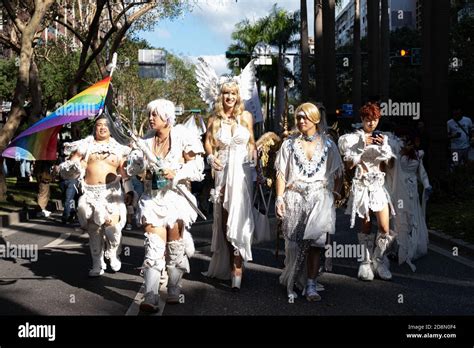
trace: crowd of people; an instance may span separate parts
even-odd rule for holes
[[[122,268],[120,259],[122,232],[133,224],[143,227],[145,252],[141,268],[145,290],[140,309],[145,312],[159,311],[159,291],[167,276],[167,303],[180,303],[182,275],[190,272],[189,258],[193,256],[194,246],[190,230],[200,213],[196,197],[191,192],[191,183],[204,180],[205,161],[211,167],[214,184],[209,199],[213,204],[211,259],[204,276],[230,281],[232,290],[240,290],[246,262],[252,261],[252,243],[255,227],[252,202],[257,154],[253,130],[253,116],[245,110],[238,83],[230,79],[221,83],[204,139],[182,125],[175,125],[175,106],[171,101],[163,99],[152,100],[147,106],[150,130],[142,139],[133,138],[129,144],[119,144],[111,135],[114,126],[104,114],[95,120],[94,134],[84,139],[63,144],[65,158],[58,168],[65,197],[63,221],[68,221],[76,214],[82,230],[88,233],[92,264],[89,277],[100,277],[108,266],[116,273]],[[320,301],[324,286],[317,281],[321,267],[322,252],[336,230],[336,201],[343,199],[344,178],[351,177],[346,213],[350,216],[350,229],[359,220],[358,242],[363,253],[357,276],[361,280],[370,281],[377,277],[384,280],[391,280],[389,253],[395,254],[399,264],[405,263],[415,272],[414,261],[427,253],[428,233],[425,218],[425,206],[432,189],[423,161],[424,154],[411,134],[395,134],[376,130],[382,115],[377,103],[367,103],[359,111],[363,127],[334,139],[327,130],[324,113],[314,104],[305,102],[295,110],[295,129],[282,143],[275,159],[275,213],[281,224],[285,245],[284,269],[279,279],[290,297],[296,298],[298,289],[308,301]],[[448,132],[454,143],[452,147],[461,161],[467,161],[464,148],[473,124],[456,114],[448,124]],[[41,207],[44,212],[49,194],[40,187]],[[421,197],[418,193],[418,182],[423,186]],[[371,233],[375,217],[377,233]],[[39,184],[46,183],[49,178],[42,178]],[[463,134],[464,124],[469,131]]]

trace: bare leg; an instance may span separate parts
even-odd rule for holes
[[[388,203],[381,211],[375,212],[373,213],[375,214],[377,218],[378,226],[379,231],[385,234],[389,233],[389,208]]]
[[[320,258],[321,248],[311,247],[307,256],[307,274],[308,278],[313,279],[314,279],[318,276],[319,272],[320,264]]]

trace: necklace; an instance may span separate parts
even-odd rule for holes
[[[310,136],[302,134],[302,137],[304,141],[311,142],[315,140],[318,136],[318,135],[316,132],[314,135]]]
[[[154,137],[154,146],[155,154],[158,155],[163,155],[162,153],[168,143],[169,137],[169,136],[164,139],[164,140],[161,141],[160,142],[158,137]]]

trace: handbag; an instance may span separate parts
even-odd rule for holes
[[[253,210],[254,223],[255,227],[253,238],[254,243],[258,243],[270,241],[274,240],[276,236],[274,232],[270,227],[270,222],[268,217],[269,207],[270,201],[272,197],[272,194],[271,190],[268,200],[269,201],[265,200],[261,184],[257,184],[257,188],[254,195]]]

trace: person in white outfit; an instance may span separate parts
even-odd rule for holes
[[[166,267],[168,277],[167,290],[168,294],[167,303],[181,303],[181,281],[184,273],[190,273],[189,258],[194,254],[194,247],[189,230],[192,224],[197,218],[197,212],[190,204],[196,205],[196,200],[187,187],[191,181],[203,181],[204,162],[202,156],[204,150],[199,137],[181,125],[175,125],[175,107],[172,102],[164,99],[158,99],[147,104],[151,129],[129,155],[127,170],[129,176],[145,173],[144,190],[138,203],[137,222],[145,227],[145,256],[143,266],[143,273],[145,285],[144,301],[140,305],[140,310],[147,312],[155,312],[159,310],[159,291],[162,272]]]
[[[244,262],[252,260],[251,244],[254,228],[254,223],[252,209],[252,172],[256,155],[253,131],[253,117],[251,113],[245,111],[238,84],[231,80],[221,84],[220,93],[215,103],[213,115],[209,119],[205,142],[205,147],[208,162],[212,167],[215,183],[210,199],[214,204],[214,219],[212,228],[213,232],[211,249],[213,253],[208,270],[204,275],[225,280],[231,279],[231,285],[233,289],[240,289]]]
[[[122,233],[121,232],[126,222],[126,209],[123,191],[121,185],[121,179],[128,180],[127,176],[124,170],[124,164],[127,156],[130,151],[129,147],[121,145],[111,137],[109,120],[104,116],[98,118],[95,124],[94,136],[89,136],[85,139],[70,143],[65,143],[65,154],[69,156],[68,160],[62,163],[59,168],[60,174],[64,179],[76,179],[80,181],[83,193],[78,202],[77,215],[81,228],[89,233],[89,243],[93,265],[89,273],[90,277],[97,277],[103,274],[106,267],[104,257],[110,260],[110,268],[117,273],[121,268],[121,262],[119,258]]]
[[[386,187],[385,172],[396,157],[390,144],[392,135],[376,131],[381,115],[379,105],[368,103],[358,111],[362,121],[363,128],[352,133],[341,136],[338,142],[340,151],[347,168],[355,170],[346,213],[351,215],[350,228],[354,227],[356,215],[361,218],[362,229],[358,236],[359,242],[364,251],[364,258],[359,267],[358,276],[361,280],[371,281],[374,277],[374,273],[384,280],[390,280],[392,276],[389,267],[389,261],[386,254],[392,244],[395,237],[390,233],[389,226],[390,214],[395,215],[390,195]],[[376,216],[378,224],[378,232],[376,236],[374,249],[374,238],[371,234],[371,224],[370,217],[372,213]]]
[[[428,231],[425,218],[426,208],[426,203],[432,191],[428,176],[423,164],[424,151],[415,149],[415,137],[407,133],[404,137],[405,141],[401,143],[401,147],[395,167],[392,173],[392,184],[390,189],[392,200],[398,204],[395,204],[396,214],[394,218],[394,229],[397,234],[396,238],[398,246],[398,260],[399,264],[407,263],[414,273],[416,269],[413,261],[427,254],[428,242]],[[423,185],[423,191],[420,205],[420,198],[418,192],[418,181]]]
[[[285,240],[285,266],[279,282],[286,287],[288,296],[293,298],[297,297],[293,286],[303,290],[303,294],[309,302],[322,300],[317,291],[317,285],[316,281],[319,271],[321,249],[325,247],[328,234],[334,234],[336,217],[334,202],[336,197],[340,197],[340,190],[342,185],[343,165],[337,146],[325,132],[320,112],[313,103],[304,103],[297,108],[295,112],[297,125],[299,132],[291,136],[283,142],[276,158],[275,167],[277,173],[276,186],[276,213],[278,218],[283,219],[282,229]]]

